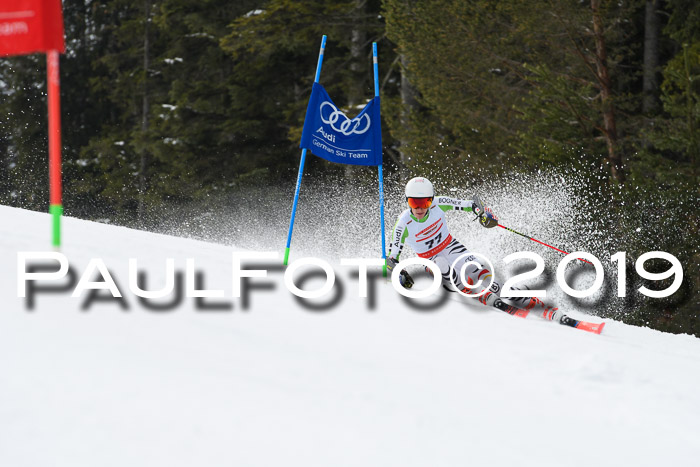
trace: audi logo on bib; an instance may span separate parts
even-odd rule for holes
[[[322,122],[330,125],[333,130],[348,136],[352,134],[362,134],[368,131],[371,125],[371,120],[368,114],[364,113],[351,120],[341,111],[337,109],[333,103],[326,101],[320,105],[319,110]],[[339,128],[335,125],[341,120]]]

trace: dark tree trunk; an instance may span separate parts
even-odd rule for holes
[[[591,5],[593,16],[593,23],[594,37],[596,49],[596,65],[597,79],[600,87],[601,105],[603,117],[603,132],[606,140],[608,153],[607,159],[611,166],[611,173],[613,178],[622,184],[625,180],[625,176],[622,165],[622,155],[619,150],[614,106],[612,95],[611,83],[607,63],[607,54],[600,8],[600,0],[591,0]]]
[[[365,96],[365,71],[367,67],[367,63],[364,59],[366,55],[364,48],[367,35],[363,22],[366,11],[367,0],[355,0],[355,23],[351,31],[350,44],[350,76],[351,78],[348,87],[348,99],[349,117],[352,118],[357,114],[356,106],[361,105]],[[345,165],[345,172],[346,181],[350,184],[354,183],[356,166],[350,165]]]
[[[141,127],[143,140],[141,141],[140,156],[138,211],[139,222],[143,222],[145,211],[145,197],[147,186],[147,176],[148,156],[146,148],[146,136],[149,126],[148,112],[149,108],[148,83],[149,55],[149,36],[150,14],[150,0],[144,0],[145,14],[144,40],[143,55],[143,65],[144,71],[143,86],[142,109],[142,123]]]
[[[409,80],[407,72],[408,59],[404,53],[400,54],[401,76],[400,85],[401,109],[402,109],[400,118],[401,126],[405,129],[410,128],[409,114],[418,108],[417,92]],[[399,155],[401,164],[399,170],[401,180],[408,180],[408,172],[406,168],[408,156],[403,149],[409,145],[409,141],[400,140]]]
[[[643,112],[648,115],[655,113],[659,107],[659,48],[660,18],[658,12],[659,0],[646,0],[645,20],[644,53],[643,76]]]

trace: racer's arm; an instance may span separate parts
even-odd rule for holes
[[[465,200],[446,197],[436,197],[436,203],[443,211],[456,210],[471,212],[475,213],[484,227],[489,228],[494,227],[498,225],[498,220],[491,210],[485,207],[478,196],[474,196],[474,198],[470,200]]]
[[[435,202],[436,205],[445,212],[451,210],[459,210],[463,211],[472,212],[473,208],[474,201],[440,196],[441,197],[436,197]]]
[[[407,228],[407,224],[405,219],[406,215],[403,215],[399,217],[393,229],[389,248],[389,252],[386,259],[386,263],[387,269],[390,275],[393,274],[394,268],[398,264],[400,255],[404,246],[405,241],[409,234]],[[411,288],[414,283],[413,280],[406,270],[402,270],[399,277],[399,281],[402,286],[407,289]]]
[[[402,218],[405,216],[400,216],[395,225],[390,238],[389,251],[386,258],[391,258],[397,262],[399,261],[399,257],[404,247],[405,241],[408,236],[408,231],[405,220]]]

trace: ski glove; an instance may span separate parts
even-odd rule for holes
[[[402,270],[399,277],[400,284],[406,289],[411,289],[414,284],[414,282],[412,278],[406,270]]]
[[[475,195],[473,199],[472,206],[472,210],[479,220],[483,227],[490,228],[494,227],[498,225],[498,220],[489,208],[486,208],[478,195]]]
[[[400,283],[404,288],[408,289],[412,287],[414,283],[413,279],[411,277],[406,270],[401,270],[399,278]],[[397,264],[396,259],[390,257],[386,259],[387,270],[390,277],[394,269]]]
[[[480,217],[480,221],[481,225],[487,228],[491,228],[498,225],[498,220],[492,212],[490,208],[486,208],[484,214]]]

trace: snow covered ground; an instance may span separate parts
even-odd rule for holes
[[[357,272],[335,265],[343,291],[336,304],[319,310],[301,306],[283,285],[281,272],[270,270],[268,278],[251,281],[274,289],[252,289],[248,309],[231,296],[231,247],[119,228],[68,218],[64,219],[64,252],[79,278],[91,258],[103,258],[124,296],[126,310],[113,301],[93,301],[83,310],[84,298],[70,298],[70,292],[37,294],[33,311],[17,294],[17,251],[49,251],[49,215],[0,207],[0,466],[378,466],[544,466],[697,465],[700,451],[700,340],[692,336],[667,334],[610,321],[600,336],[534,319],[524,320],[454,301],[427,313],[408,307],[392,288],[377,282],[374,299],[358,298]],[[194,259],[208,289],[223,289],[226,297],[206,300],[224,306],[219,310],[205,309],[190,297],[164,311],[146,309],[128,289],[128,260],[132,256],[148,275],[148,289],[163,286],[165,258],[174,258],[176,271],[184,271],[187,257]]]

